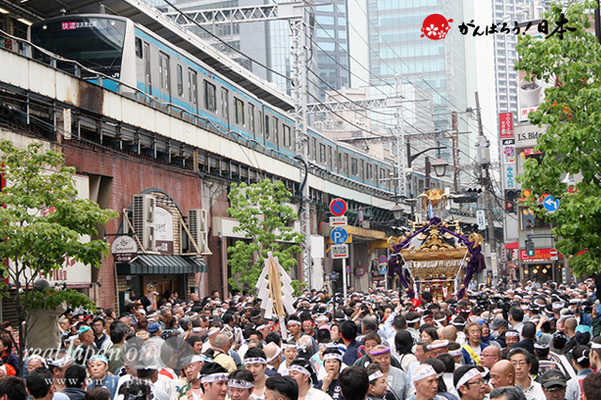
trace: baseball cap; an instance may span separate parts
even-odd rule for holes
[[[541,378],[541,383],[542,387],[547,388],[554,386],[559,386],[566,387],[567,383],[565,375],[561,371],[554,369],[545,372]]]
[[[490,324],[490,328],[494,330],[496,330],[503,326],[506,327],[508,327],[508,322],[502,318],[495,318]]]
[[[160,324],[155,322],[148,325],[147,331],[152,334],[158,332],[160,328]]]

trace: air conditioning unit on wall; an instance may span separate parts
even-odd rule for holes
[[[134,195],[133,214],[133,227],[135,232],[146,251],[156,251],[154,229],[154,217],[156,202],[155,196],[144,194],[142,195]]]
[[[206,210],[202,209],[194,209],[189,211],[188,223],[191,237],[198,247],[201,254],[206,255],[212,254],[208,246],[208,215]],[[194,246],[190,240],[189,251],[195,251]]]

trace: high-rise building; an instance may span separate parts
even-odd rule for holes
[[[319,81],[319,86],[322,90],[320,93],[321,100],[325,98],[325,92],[333,89],[349,88],[350,84],[348,71],[349,67],[347,26],[346,9],[346,0],[332,0],[331,4],[321,5],[315,8],[315,27],[313,40],[316,44],[317,72],[320,78],[326,82]],[[317,80],[315,76],[310,76],[310,80]]]

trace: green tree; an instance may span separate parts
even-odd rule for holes
[[[541,162],[533,158],[526,160],[524,164],[524,175],[518,178],[524,188],[531,191],[525,202],[548,221],[554,223],[553,233],[558,240],[557,248],[565,256],[576,256],[582,249],[587,249],[586,253],[569,259],[575,274],[597,273],[601,264],[601,83],[601,46],[593,33],[587,31],[591,26],[592,16],[590,12],[597,7],[595,2],[587,1],[582,4],[572,4],[566,12],[559,3],[552,4],[550,12],[544,17],[549,21],[549,29],[554,30],[564,13],[567,23],[563,26],[575,29],[565,31],[562,39],[558,33],[541,41],[524,35],[516,46],[519,58],[515,65],[517,70],[525,71],[541,80],[556,84],[545,90],[545,101],[536,112],[530,113],[530,121],[536,125],[547,125],[546,132],[539,138],[536,149],[543,153]],[[536,201],[544,194],[549,194],[560,199],[560,207],[555,213],[547,213],[536,206]],[[571,188],[564,182],[567,174],[576,179],[575,185]]]
[[[287,272],[297,265],[295,255],[301,252],[300,244],[305,236],[295,231],[287,224],[298,216],[288,204],[291,194],[280,180],[273,183],[268,179],[249,185],[245,183],[237,184],[232,184],[228,197],[232,203],[227,212],[240,223],[234,228],[234,232],[241,232],[248,241],[238,240],[235,245],[227,248],[231,256],[228,262],[233,273],[239,273],[239,280],[229,279],[230,286],[241,290],[245,285],[254,289],[264,266],[264,261],[270,251],[278,258],[281,265]],[[298,291],[299,285],[297,280],[294,286]]]
[[[3,261],[0,268],[3,277],[15,285],[18,320],[28,322],[19,325],[19,344],[20,374],[23,373],[23,358],[27,335],[35,325],[36,319],[29,317],[34,309],[38,308],[55,310],[63,301],[73,306],[83,306],[92,310],[96,306],[88,297],[72,289],[59,290],[42,285],[43,281],[36,281],[41,277],[62,269],[67,257],[95,267],[100,267],[103,254],[108,254],[108,244],[102,240],[92,240],[86,243],[81,240],[82,235],[95,235],[99,225],[104,225],[118,214],[111,210],[103,210],[93,201],[78,199],[74,179],[75,168],[64,166],[64,155],[51,149],[43,151],[41,143],[32,143],[25,149],[18,149],[9,140],[1,140],[0,145],[0,160],[6,185],[0,194],[0,238],[0,257]],[[2,295],[9,296],[11,292],[6,284],[2,282]]]

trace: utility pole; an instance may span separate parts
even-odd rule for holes
[[[481,116],[481,112],[478,92],[475,92],[476,108],[476,112],[478,123],[479,136],[476,145],[477,151],[476,160],[480,167],[480,181],[483,188],[485,199],[485,210],[488,227],[488,241],[492,251],[496,252],[496,244],[494,226],[493,207],[492,202],[491,191],[493,190],[489,167],[491,162],[489,143],[483,133],[483,128]]]
[[[301,245],[302,253],[302,267],[304,282],[311,288],[313,284],[312,279],[312,269],[310,253],[310,190],[307,178],[308,171],[307,167],[309,158],[309,143],[307,129],[307,116],[306,112],[307,102],[307,93],[308,89],[306,72],[307,66],[305,38],[306,38],[305,25],[305,8],[302,8],[302,18],[291,20],[290,23],[293,36],[292,57],[295,107],[295,128],[296,150],[305,165],[305,177],[301,195],[301,208],[299,217],[300,221],[300,231],[306,237]]]

